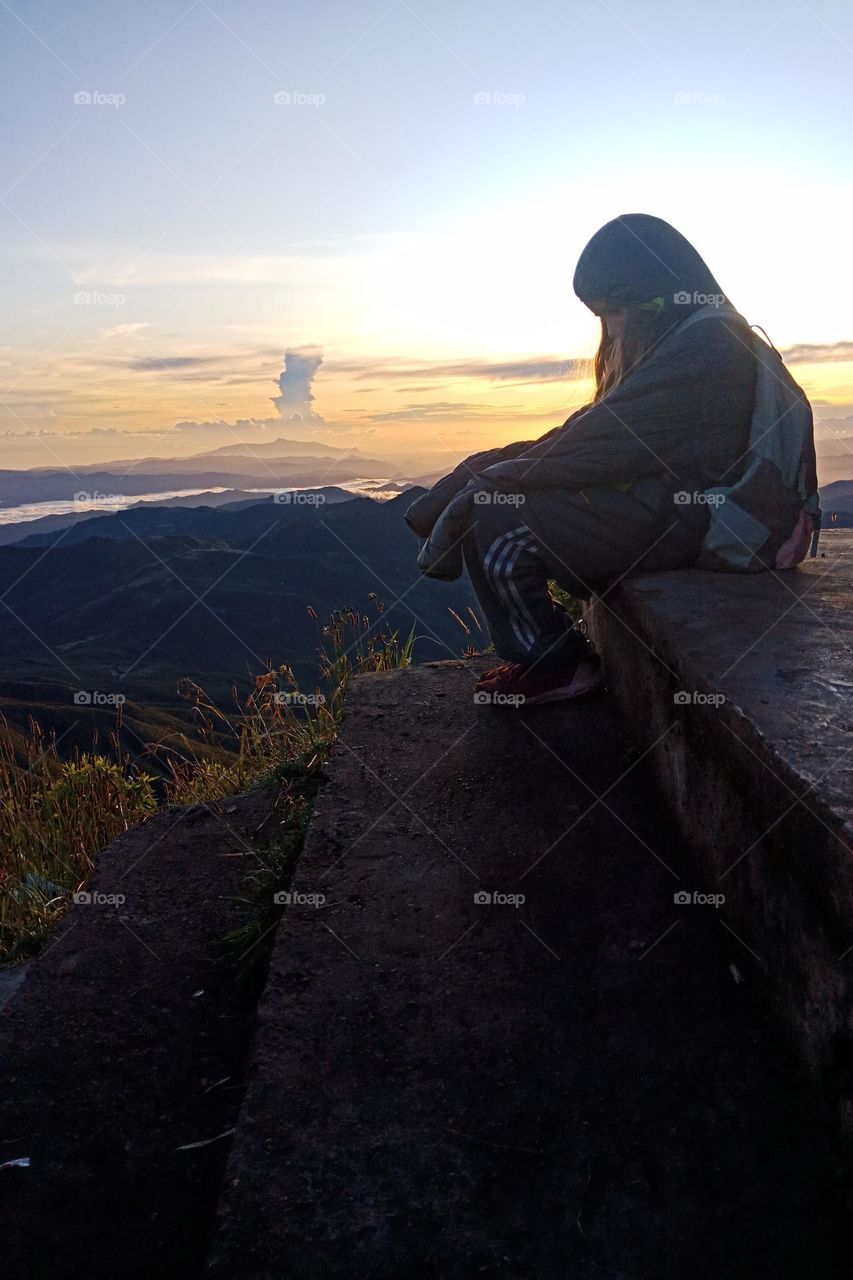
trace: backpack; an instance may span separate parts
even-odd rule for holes
[[[756,362],[756,390],[749,438],[740,479],[731,484],[705,490],[710,519],[697,562],[705,569],[745,572],[792,569],[809,554],[816,556],[822,515],[818,495],[812,411],[806,396],[790,374],[776,348],[752,330],[751,335]],[[692,314],[679,329],[702,319],[722,315],[738,316],[734,308],[709,305]]]

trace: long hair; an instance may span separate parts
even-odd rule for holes
[[[655,312],[637,305],[624,305],[626,316],[622,332],[616,337],[608,332],[605,316],[601,316],[601,338],[593,363],[595,390],[593,403],[598,403],[641,363],[661,335],[660,319]]]

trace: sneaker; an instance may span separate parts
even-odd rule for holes
[[[520,663],[507,663],[486,672],[476,684],[477,690],[494,695],[522,699],[525,706],[539,705],[559,701],[575,700],[596,693],[602,686],[601,666],[597,655],[590,654],[559,669],[538,671],[535,667],[529,671]]]

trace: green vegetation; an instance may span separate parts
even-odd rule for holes
[[[230,715],[220,710],[192,680],[181,685],[197,726],[195,738],[179,732],[148,748],[153,770],[145,771],[120,748],[120,724],[111,743],[113,760],[92,752],[62,760],[55,738],[47,739],[32,721],[22,761],[20,737],[0,736],[0,961],[15,962],[35,952],[90,875],[97,852],[113,838],[154,811],[159,805],[212,804],[257,785],[274,785],[279,789],[280,837],[273,847],[258,851],[258,864],[247,879],[245,900],[253,907],[253,920],[229,940],[225,950],[241,972],[264,959],[263,937],[269,937],[280,910],[273,895],[290,884],[321,773],[336,735],[349,682],[354,674],[409,665],[415,635],[403,641],[383,623],[383,604],[374,597],[375,620],[350,609],[336,611],[320,632],[320,682],[309,695],[300,690],[290,667],[284,665],[259,675],[251,696]],[[230,747],[220,758],[211,758],[211,746]]]
[[[157,807],[152,778],[123,760],[118,763],[99,754],[77,754],[70,760],[61,760],[55,738],[46,739],[33,721],[27,745],[27,757],[23,763],[9,737],[0,733],[0,959],[14,961],[32,953],[66,908],[71,897],[87,881],[97,850]]]

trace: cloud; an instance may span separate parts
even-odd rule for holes
[[[280,395],[274,398],[273,402],[282,420],[293,424],[324,425],[324,419],[313,411],[314,396],[312,390],[312,382],[323,361],[323,354],[320,348],[314,345],[286,350],[284,358],[284,368],[278,380]]]
[[[0,432],[0,438],[11,439],[55,439],[59,440],[80,439],[95,437],[135,437],[161,434],[154,431],[122,431],[114,427],[91,427],[93,428],[75,430],[73,429],[60,431],[42,428],[34,428],[23,430],[8,428]]]
[[[110,338],[131,336],[150,327],[149,322],[134,322],[117,324],[107,328],[101,329],[100,334],[101,338],[109,339]]]
[[[136,252],[127,248],[104,252],[100,249],[65,246],[62,257],[71,265],[73,282],[77,285],[108,285],[124,288],[206,284],[284,286],[294,290],[313,285],[330,286],[346,280],[353,289],[366,285],[378,255],[412,242],[407,233],[381,232],[327,240],[294,241],[281,253],[233,254],[193,252]]]
[[[787,363],[827,363],[853,361],[853,341],[839,341],[834,344],[814,344],[800,343],[782,349],[781,354]]]
[[[401,409],[367,415],[370,421],[379,423],[442,420],[450,418],[455,421],[477,419],[484,415],[494,417],[494,406],[480,405],[461,402],[433,402],[425,404],[407,404]]]
[[[127,366],[130,370],[138,372],[167,372],[198,368],[215,364],[222,362],[223,357],[213,356],[165,356],[161,357],[145,357],[129,362]]]
[[[506,361],[492,361],[473,359],[460,361],[432,362],[405,360],[371,361],[333,361],[326,366],[330,372],[348,374],[358,380],[376,378],[385,381],[393,379],[415,380],[430,379],[480,379],[494,382],[537,383],[564,380],[584,372],[590,362],[581,358],[538,357]]]

